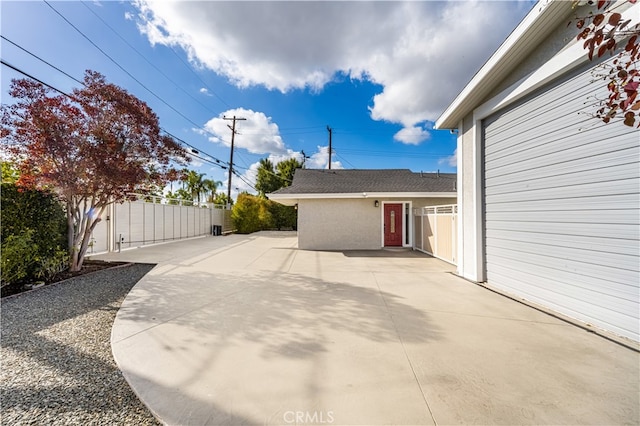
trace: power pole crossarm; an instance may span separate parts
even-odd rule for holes
[[[232,133],[231,139],[230,158],[229,165],[228,186],[227,201],[230,206],[231,200],[231,187],[233,171],[233,162],[234,146],[234,142],[236,133],[236,121],[246,120],[246,118],[242,118],[234,116],[230,118],[223,116],[223,120],[232,120],[232,126],[226,125],[231,129]]]

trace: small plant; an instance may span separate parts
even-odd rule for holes
[[[29,276],[36,261],[38,249],[38,247],[33,240],[34,230],[29,229],[18,235],[10,235],[3,241],[1,246],[0,267],[0,279],[2,287],[22,280]]]
[[[35,275],[37,279],[42,279],[48,282],[52,280],[55,276],[68,269],[69,263],[69,256],[67,251],[57,248],[53,255],[47,257],[39,260]]]

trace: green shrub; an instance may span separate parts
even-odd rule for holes
[[[263,230],[267,230],[276,229],[281,230],[297,229],[297,212],[293,206],[286,206],[261,197],[244,193],[239,195],[237,200],[233,207],[231,215],[237,232],[242,234],[246,234]]]
[[[3,287],[8,284],[38,278],[48,280],[66,268],[67,264],[62,264],[63,260],[68,262],[68,251],[60,247],[67,247],[67,225],[66,214],[56,196],[51,192],[20,188],[11,183],[3,183],[0,188],[1,228],[1,251],[0,255],[2,262],[1,278]]]
[[[31,275],[38,256],[38,246],[33,242],[34,230],[28,229],[17,235],[10,235],[3,239],[0,248],[0,275],[2,288],[6,285],[21,281]]]
[[[269,210],[268,205],[269,201],[263,198],[244,193],[238,195],[238,197],[232,209],[231,216],[235,227],[238,233],[245,234],[273,228],[273,219]]]
[[[19,235],[30,229],[34,231],[33,241],[38,247],[38,253],[40,257],[46,257],[54,255],[59,248],[67,246],[67,222],[65,212],[54,193],[30,189],[18,188],[15,184],[3,183],[0,188],[1,228],[1,241],[4,242],[9,235]]]
[[[273,201],[269,201],[269,208],[271,215],[273,219],[274,227],[280,230],[293,230],[297,229],[297,212],[294,206],[286,206],[279,203]]]
[[[58,247],[54,254],[44,258],[38,259],[35,274],[36,277],[45,281],[50,281],[58,274],[68,269],[69,265],[69,255],[67,251],[59,248]]]

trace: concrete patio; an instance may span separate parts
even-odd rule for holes
[[[297,250],[295,233],[260,233],[246,236],[207,237],[95,257],[103,259],[158,263],[130,292],[117,315],[111,336],[114,358],[134,391],[159,419],[171,425],[260,424],[412,424],[640,424],[640,354],[563,321],[509,299],[453,275],[455,268],[444,262],[412,251],[322,252]]]

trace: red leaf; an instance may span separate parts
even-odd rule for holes
[[[608,50],[606,45],[602,45],[598,50],[598,57],[600,57]]]
[[[577,37],[577,40],[583,39],[584,38],[585,40],[590,31],[590,28],[588,27],[584,29],[580,32]]]
[[[625,112],[624,118],[625,116],[624,123],[625,125],[633,127],[632,126],[634,125],[635,121],[635,113],[634,113],[630,111],[626,113]]]
[[[637,91],[640,84],[638,81],[632,81],[623,86],[623,90],[628,93],[633,93]]]
[[[606,0],[599,0],[597,6],[598,9],[600,9],[606,4]]]
[[[621,14],[616,12],[616,13],[611,14],[609,17],[608,24],[614,26],[616,26],[620,21],[622,16]]]
[[[598,26],[603,22],[604,22],[605,17],[604,14],[598,14],[594,16],[593,22],[594,26]]]
[[[576,26],[578,29],[582,29],[585,23],[585,20],[583,19],[581,19],[576,22]]]

